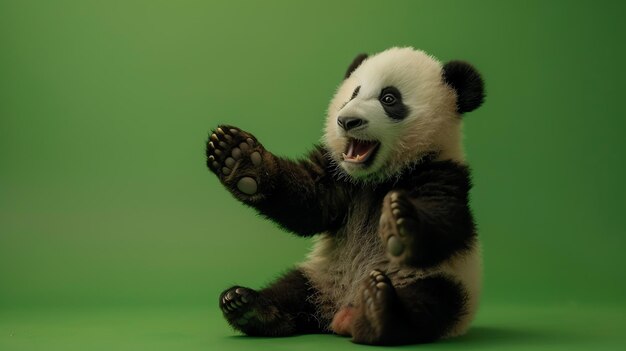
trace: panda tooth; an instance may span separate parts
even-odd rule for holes
[[[348,157],[345,153],[342,153],[342,156],[345,161]]]
[[[350,141],[348,152],[348,156],[351,157],[353,157],[354,145],[354,141]]]

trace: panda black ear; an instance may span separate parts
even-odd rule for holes
[[[473,66],[466,62],[460,61],[450,61],[443,66],[443,78],[446,83],[456,91],[457,95],[457,112],[462,113],[473,111],[483,103],[485,97],[483,80],[478,72]]]
[[[357,56],[350,65],[347,70],[344,79],[345,79],[349,78],[353,71],[357,69],[361,64],[368,56],[367,54],[363,53]]]

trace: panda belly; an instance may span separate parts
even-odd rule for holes
[[[406,266],[400,266],[390,263],[378,233],[378,220],[381,210],[369,211],[364,208],[354,208],[344,227],[332,233],[325,233],[316,238],[313,248],[306,261],[301,264],[301,268],[317,292],[313,299],[318,309],[319,319],[330,322],[335,314],[343,307],[354,305],[361,290],[363,281],[367,278],[371,271],[376,269],[386,273],[395,288],[403,287],[430,276],[442,274],[460,284],[467,297],[465,311],[455,325],[451,326],[448,333],[441,337],[450,337],[464,334],[475,314],[480,293],[481,273],[480,247],[477,242],[469,250],[454,256],[437,266],[427,269],[422,269]],[[372,208],[363,201],[362,206]],[[363,214],[358,216],[353,214]]]
[[[339,308],[350,305],[355,303],[363,281],[372,270],[377,269],[386,271],[389,265],[389,261],[386,256],[384,247],[378,235],[378,218],[380,218],[380,206],[374,206],[365,197],[354,202],[344,226],[333,232],[324,233],[317,237],[312,250],[308,256],[306,261],[301,264],[302,269],[318,292],[315,301],[318,307],[321,319],[330,321]]]

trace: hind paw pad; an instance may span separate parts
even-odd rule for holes
[[[392,290],[392,286],[387,276],[377,270],[375,270],[370,273],[362,292],[362,297],[364,304],[366,314],[376,314],[378,310],[384,306]]]
[[[255,300],[256,294],[253,290],[245,288],[239,287],[228,289],[223,295],[220,300],[220,308],[224,313],[228,315],[233,314],[237,314],[249,309],[249,304]],[[253,312],[248,310],[247,313],[242,314],[241,318],[245,317],[249,318],[253,315],[247,315]]]
[[[404,193],[396,191],[391,191],[385,198],[383,202],[383,207],[380,219],[380,234],[388,252],[392,260],[403,260],[410,256],[410,247],[413,239],[412,234],[416,229],[415,212],[413,205]]]
[[[390,321],[394,318],[394,305],[396,297],[394,288],[390,280],[385,274],[377,270],[373,270],[363,283],[360,298],[360,315],[357,319],[357,323],[353,325],[352,331],[353,341],[361,343],[367,343],[367,340],[378,340],[383,334],[387,332],[390,325]]]

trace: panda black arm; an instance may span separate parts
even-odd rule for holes
[[[295,161],[275,156],[264,148],[254,136],[235,127],[222,125],[212,133],[207,144],[207,165],[218,177],[222,183],[236,198],[289,231],[302,236],[309,236],[332,229],[343,221],[348,203],[347,187],[333,178],[331,173],[332,167],[325,155],[326,151],[318,145],[305,159]]]
[[[248,204],[257,209],[260,213],[286,229],[302,236],[310,236],[325,231],[333,229],[341,223],[346,214],[348,199],[347,185],[343,186],[332,176],[330,163],[325,155],[326,151],[320,146],[316,146],[314,150],[310,152],[307,158],[298,161],[294,161],[274,156],[275,167],[270,173],[268,180],[270,184],[260,200]]]
[[[432,162],[421,166],[386,196],[383,202],[383,215],[386,221],[381,221],[381,233],[391,258],[416,267],[425,268],[436,265],[454,255],[470,248],[475,240],[476,233],[473,218],[468,204],[471,185],[468,167],[449,161],[444,162]]]

